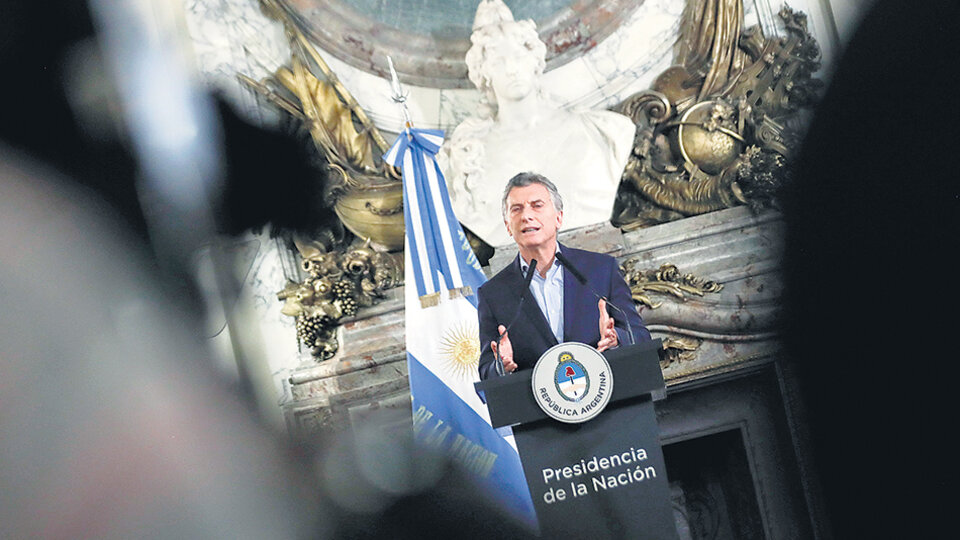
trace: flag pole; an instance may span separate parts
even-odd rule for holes
[[[412,128],[412,123],[407,104],[407,99],[410,93],[403,90],[393,64],[391,56],[387,55],[388,63],[391,75],[391,82],[392,100],[401,106],[401,110],[403,115],[405,128]]]

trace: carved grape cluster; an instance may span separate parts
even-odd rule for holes
[[[335,355],[339,347],[332,329],[335,323],[334,319],[327,315],[311,315],[302,314],[296,317],[296,327],[298,340],[311,349],[311,355],[321,360],[329,358]]]
[[[390,254],[377,252],[365,246],[344,253],[338,252],[316,254],[303,260],[302,268],[309,276],[301,282],[290,282],[277,296],[285,303],[282,313],[296,318],[297,339],[311,349],[311,354],[320,361],[335,355],[339,348],[336,329],[343,317],[352,317],[357,315],[359,308],[373,305],[376,300],[383,297],[384,290],[402,283],[402,265]]]
[[[352,297],[355,287],[351,281],[345,280],[341,280],[333,284],[332,293],[336,299],[343,300]]]
[[[353,298],[348,296],[337,300],[337,302],[344,316],[348,317],[352,316],[356,314],[359,308],[358,302]]]
[[[312,347],[316,341],[321,329],[320,317],[301,315],[296,318],[296,326],[297,336],[300,341],[308,346]]]

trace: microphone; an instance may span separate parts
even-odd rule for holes
[[[505,328],[505,330],[501,336],[507,334],[520,315],[523,304],[529,292],[529,287],[536,269],[538,262],[536,259],[531,259],[527,274],[524,278],[524,283],[520,299],[515,313],[509,324]],[[498,350],[494,352],[496,364],[495,368],[499,376],[505,375],[502,361],[499,355],[499,346],[501,337],[497,339],[498,346]],[[481,351],[480,358],[491,344],[486,342]]]
[[[523,292],[524,297],[529,290],[529,286],[531,282],[537,266],[538,262],[536,259],[531,259],[529,266],[527,275],[525,276]]]
[[[624,317],[624,321],[630,339],[631,345],[635,345],[635,340],[629,319],[624,311],[607,298],[598,294],[596,290],[589,284],[587,279],[559,250],[555,255],[561,264],[570,271],[570,272],[579,282],[590,290],[598,299],[602,299],[610,306],[620,313]]]
[[[581,273],[560,251],[556,251],[555,255],[562,265],[567,268],[582,285],[588,286],[586,277]],[[597,293],[591,289],[591,291],[596,295]]]

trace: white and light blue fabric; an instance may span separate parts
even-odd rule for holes
[[[537,270],[531,280],[529,288],[541,311],[544,315],[552,331],[558,342],[564,342],[564,320],[563,316],[564,306],[563,302],[564,282],[562,267],[558,259],[554,258],[554,261],[543,278]],[[520,257],[520,261],[522,274],[526,275],[529,264]]]
[[[477,480],[488,489],[492,499],[524,522],[536,527],[535,514],[516,448],[509,430],[493,430],[486,405],[481,402],[473,386],[479,379],[476,363],[479,352],[477,301],[476,293],[486,278],[452,210],[445,180],[434,158],[443,141],[443,131],[407,128],[382,159],[402,170],[404,198],[405,236],[405,298],[407,358],[416,436],[421,441],[454,455],[466,445],[477,445],[490,454],[472,452],[490,457]],[[476,352],[467,358],[461,354],[464,349]]]

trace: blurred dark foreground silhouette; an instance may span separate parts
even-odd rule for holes
[[[784,195],[785,238],[783,332],[786,349],[800,378],[813,441],[813,461],[822,483],[825,507],[837,538],[943,538],[942,520],[949,518],[946,441],[954,380],[946,374],[953,362],[957,298],[951,254],[957,251],[958,190],[954,121],[960,117],[960,42],[955,28],[960,15],[958,3],[940,0],[918,3],[879,0],[866,15],[841,58],[803,144],[793,184]]]

